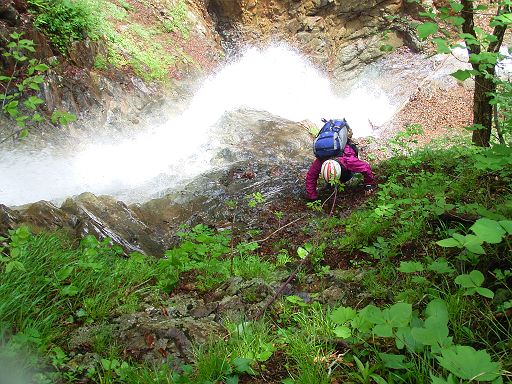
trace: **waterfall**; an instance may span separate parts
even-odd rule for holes
[[[109,143],[82,143],[79,151],[67,155],[63,150],[48,149],[37,153],[5,152],[0,155],[0,203],[12,206],[20,205],[44,199],[59,203],[65,198],[87,191],[97,194],[109,194],[130,202],[147,200],[157,192],[175,186],[208,170],[214,151],[212,147],[215,138],[210,137],[211,128],[226,111],[245,108],[267,111],[277,116],[297,122],[306,119],[319,124],[321,118],[346,118],[353,129],[355,136],[365,136],[374,134],[369,121],[377,125],[384,123],[392,117],[396,108],[375,81],[360,80],[344,99],[339,97],[326,75],[314,67],[308,60],[286,45],[276,44],[263,49],[249,48],[234,61],[228,63],[216,73],[206,78],[183,114],[176,116],[169,116],[166,123],[124,139]]]

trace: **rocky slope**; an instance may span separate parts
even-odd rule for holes
[[[303,1],[211,0],[154,0],[148,1],[126,0],[122,9],[116,1],[104,1],[104,6],[112,7],[117,13],[124,12],[122,17],[108,16],[114,32],[121,33],[134,24],[140,27],[151,27],[176,22],[173,10],[182,5],[186,7],[186,23],[189,33],[186,37],[177,30],[156,33],[153,38],[168,55],[178,57],[167,67],[166,84],[141,79],[141,73],[151,69],[142,67],[137,74],[130,65],[98,65],[98,58],[109,58],[110,44],[108,39],[76,41],[71,46],[65,58],[43,33],[33,27],[34,16],[29,12],[26,0],[3,1],[0,11],[0,47],[4,48],[12,31],[24,32],[26,38],[36,42],[36,58],[45,61],[56,58],[60,64],[49,71],[42,95],[47,103],[43,111],[48,114],[57,109],[66,110],[78,116],[79,120],[67,128],[67,134],[73,138],[85,130],[98,132],[98,127],[113,126],[113,130],[136,129],[158,105],[169,99],[171,109],[189,95],[196,78],[213,70],[226,55],[235,54],[240,47],[246,44],[264,44],[270,41],[285,41],[309,57],[319,66],[330,72],[335,80],[341,81],[353,77],[361,66],[383,55],[382,46],[396,47],[413,40],[402,21],[410,10],[402,0],[368,1],[364,2],[328,0]],[[125,62],[131,62],[134,53],[125,48],[120,54]],[[8,71],[12,62],[4,60],[2,64]],[[12,126],[11,122],[3,121],[3,127]]]
[[[26,37],[37,42],[36,56],[43,61],[58,55],[60,64],[48,72],[43,92],[47,113],[56,108],[63,108],[76,114],[79,120],[56,133],[46,126],[29,145],[36,143],[42,148],[49,143],[45,136],[70,143],[85,134],[101,135],[134,130],[155,119],[155,112],[165,105],[167,109],[178,109],[194,90],[195,79],[213,70],[228,56],[234,54],[245,44],[264,44],[272,40],[283,40],[294,46],[330,73],[335,81],[344,81],[353,76],[367,63],[383,55],[382,45],[400,46],[405,43],[415,47],[414,38],[404,26],[403,20],[418,11],[397,0],[369,1],[365,2],[330,0],[295,1],[219,0],[186,1],[162,0],[143,1],[127,0],[129,11],[125,18],[113,21],[114,29],[122,32],[131,23],[148,27],[174,17],[171,10],[179,4],[186,4],[189,33],[187,38],[175,31],[154,35],[168,52],[179,52],[189,60],[179,60],[169,67],[166,84],[143,80],[130,66],[96,66],[97,56],[106,55],[109,43],[104,40],[74,42],[67,57],[62,57],[46,36],[34,29],[26,0],[5,1],[0,11],[0,42],[5,45],[12,31],[23,31]],[[172,244],[175,227],[184,222],[203,222],[206,218],[214,227],[228,221],[230,213],[225,210],[225,201],[259,191],[282,200],[291,195],[300,200],[303,174],[310,154],[308,133],[297,140],[297,148],[279,148],[284,153],[297,152],[293,171],[279,175],[279,161],[265,161],[261,156],[273,157],[256,145],[274,140],[268,133],[268,124],[285,128],[290,122],[267,116],[242,112],[242,119],[252,130],[253,154],[242,155],[231,169],[222,174],[206,176],[185,187],[188,192],[186,197],[170,194],[143,204],[130,206],[110,197],[85,194],[69,199],[59,208],[48,202],[40,202],[15,210],[0,205],[0,233],[22,222],[30,223],[36,230],[64,228],[77,238],[92,232],[99,237],[110,237],[128,252],[137,251],[159,255]],[[389,133],[413,121],[403,113],[394,127],[388,127]],[[447,125],[442,120],[432,126]],[[9,68],[9,61],[3,61],[4,68]],[[2,130],[10,123],[3,120]],[[277,146],[291,144],[275,142]],[[424,116],[419,112],[414,112],[415,116]],[[425,122],[431,121],[426,113]],[[276,176],[280,182],[276,188]]]

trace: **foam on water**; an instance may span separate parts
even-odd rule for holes
[[[89,191],[98,194],[107,194],[126,197],[126,191],[161,179],[160,188],[165,189],[198,175],[208,169],[213,151],[206,145],[216,141],[209,136],[212,127],[225,112],[241,108],[262,110],[292,121],[310,120],[320,125],[320,117],[347,118],[357,137],[373,134],[369,121],[378,125],[388,121],[396,110],[385,94],[375,85],[361,80],[344,100],[336,95],[327,77],[296,52],[283,45],[274,45],[262,50],[254,48],[248,49],[235,61],[226,65],[215,74],[206,79],[183,115],[169,117],[167,123],[154,127],[150,130],[114,143],[83,143],[82,150],[71,155],[58,155],[49,150],[41,153],[27,153],[13,152],[0,154],[0,203],[8,205],[19,205],[44,199],[58,202],[66,197]],[[149,198],[149,192],[127,198],[130,202]]]

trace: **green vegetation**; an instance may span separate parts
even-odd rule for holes
[[[422,132],[420,125],[409,126],[390,140],[388,149],[394,157],[378,165],[380,184],[373,196],[348,215],[338,215],[334,204],[328,216],[321,202],[307,204],[308,220],[295,229],[294,236],[253,240],[255,228],[241,230],[240,210],[251,209],[253,214],[266,213],[265,220],[276,219],[281,230],[286,226],[287,211],[271,209],[259,191],[225,204],[232,219],[228,229],[218,230],[201,224],[178,231],[179,242],[160,259],[135,253],[125,257],[122,248],[87,235],[79,244],[72,244],[63,233],[32,234],[24,225],[0,237],[0,368],[14,366],[28,372],[27,381],[42,382],[153,383],[201,384],[250,382],[254,379],[278,383],[378,383],[427,383],[442,384],[503,383],[511,380],[512,351],[512,171],[510,83],[498,80],[491,69],[499,54],[483,55],[472,50],[473,70],[454,74],[461,80],[469,76],[492,81],[491,93],[497,138],[478,136],[477,144],[491,144],[489,148],[472,146],[467,139],[447,138],[420,149],[415,141]],[[110,321],[121,314],[139,311],[147,305],[165,311],[171,295],[187,289],[204,298],[234,280],[258,278],[271,283],[276,270],[290,275],[295,295],[287,294],[264,307],[256,291],[246,290],[241,298],[263,312],[263,318],[248,313],[237,318],[218,318],[224,332],[213,334],[207,342],[193,345],[194,355],[191,362],[175,361],[163,347],[157,363],[129,356],[117,343]],[[161,79],[177,57],[164,52],[162,41],[170,31],[187,37],[185,2],[178,1],[157,29],[134,23],[120,27],[137,10],[130,1],[102,2],[103,7],[89,7],[94,1],[32,1],[32,6],[40,27],[64,53],[72,40],[105,35],[109,44],[107,57],[97,56],[94,66],[101,71],[110,65],[129,66],[146,79]],[[28,58],[34,43],[13,34],[8,53],[23,74],[3,76],[3,111],[13,117],[21,128],[38,119],[35,107],[42,103],[25,92],[38,90],[46,66]],[[440,32],[440,21],[456,28],[465,22],[451,14],[464,10],[451,1],[451,9],[424,16],[433,19],[417,27],[421,38]],[[71,363],[76,352],[67,341],[74,331],[85,328],[93,329],[86,352],[93,355],[90,362]],[[469,45],[488,49],[495,39],[481,30],[459,35]],[[492,23],[502,29],[510,24],[509,3],[504,4]],[[330,270],[329,258],[349,266],[344,270]],[[436,36],[438,49],[446,51],[447,41]],[[143,341],[152,346],[151,334]],[[267,258],[260,256],[264,243]],[[67,29],[67,34],[52,33]]]
[[[40,113],[38,106],[44,104],[44,100],[37,96],[41,90],[41,85],[44,81],[44,73],[51,68],[32,57],[35,51],[34,41],[23,38],[23,33],[13,33],[9,35],[11,39],[7,44],[2,56],[12,63],[12,68],[4,68],[0,74],[0,84],[1,90],[0,97],[2,113],[15,121],[17,128],[5,129],[0,130],[0,143],[12,138],[23,138],[27,136],[32,128],[45,121],[45,117]],[[57,110],[52,112],[48,120],[55,124],[66,124],[77,119],[73,114]]]
[[[154,26],[141,25],[131,19],[140,11],[127,1],[91,0],[60,0],[56,1],[42,0],[29,0],[30,10],[34,15],[34,26],[45,33],[53,44],[62,54],[67,54],[75,41],[81,41],[87,38],[97,41],[100,37],[106,39],[108,56],[95,58],[95,68],[102,70],[107,69],[107,63],[119,68],[128,67],[135,71],[137,75],[146,80],[166,81],[171,68],[179,59],[188,62],[192,61],[173,43],[172,33],[177,33],[187,40],[190,32],[188,21],[187,8],[183,0],[175,2],[165,2],[157,12],[166,14],[165,18],[161,19],[154,16]],[[148,14],[152,14],[156,11],[151,4],[140,3],[139,6]]]
[[[508,125],[500,127],[499,104],[503,99],[500,95],[503,91],[510,88],[510,82],[497,76],[497,63],[506,56],[499,52],[505,36],[512,22],[512,10],[510,1],[476,2],[469,0],[443,2],[439,7],[427,9],[419,15],[429,20],[416,26],[419,38],[423,39],[430,38],[437,51],[444,54],[451,54],[454,48],[467,48],[471,70],[459,70],[452,74],[456,79],[463,81],[471,77],[475,79],[472,137],[472,142],[479,146],[489,146],[491,142],[491,134],[494,127],[501,144],[505,144],[503,128],[508,129]],[[408,2],[419,2],[419,0],[408,0]]]
[[[25,365],[33,368],[45,362],[55,368],[48,377],[88,378],[93,382],[235,383],[244,376],[266,375],[271,367],[282,366],[275,379],[284,383],[330,383],[334,380],[358,383],[442,383],[503,382],[512,366],[510,310],[512,306],[510,240],[512,233],[511,151],[508,147],[496,146],[491,149],[455,146],[447,149],[429,147],[397,156],[379,166],[383,180],[374,197],[346,218],[324,216],[310,221],[303,229],[310,237],[311,243],[296,244],[297,256],[293,257],[283,249],[276,253],[274,262],[264,261],[256,254],[257,242],[234,242],[230,230],[217,231],[203,225],[183,229],[179,234],[181,241],[160,260],[136,254],[124,259],[119,257],[120,248],[86,237],[76,248],[59,235],[33,235],[23,226],[11,232],[5,242],[1,260],[3,283],[0,287],[0,316],[4,330],[1,338],[9,351],[41,351],[42,359],[27,358]],[[200,292],[210,292],[232,276],[270,278],[270,272],[294,260],[309,259],[320,287],[333,277],[323,263],[323,255],[332,252],[352,261],[353,268],[345,272],[341,281],[366,294],[340,297],[340,304],[324,306],[317,299],[323,290],[311,293],[311,302],[293,295],[274,302],[261,320],[240,319],[223,321],[227,335],[197,346],[193,363],[174,371],[166,365],[150,366],[122,357],[110,333],[108,320],[114,313],[135,311],[144,297],[159,301],[185,277]],[[70,326],[88,324],[98,329],[91,348],[102,357],[94,366],[65,368],[70,354],[63,342]],[[248,205],[265,201],[259,194],[248,195]],[[299,284],[306,276],[301,272],[297,276]]]
[[[74,41],[79,41],[88,37],[92,39],[97,39],[101,21],[97,16],[95,12],[95,5],[93,1],[85,0],[74,1],[70,0],[29,0],[28,2],[35,16],[34,21],[34,26],[44,32],[50,40],[61,52],[66,53],[70,45]]]

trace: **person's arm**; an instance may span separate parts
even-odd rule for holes
[[[306,194],[307,198],[311,200],[315,200],[318,198],[317,189],[317,182],[321,169],[322,161],[316,158],[311,165],[307,173],[306,178]]]
[[[360,173],[363,175],[365,185],[369,185],[373,186],[376,184],[374,175],[369,164],[366,162],[358,158],[353,148],[348,145],[346,145],[342,156],[337,158],[337,159],[348,171]]]

